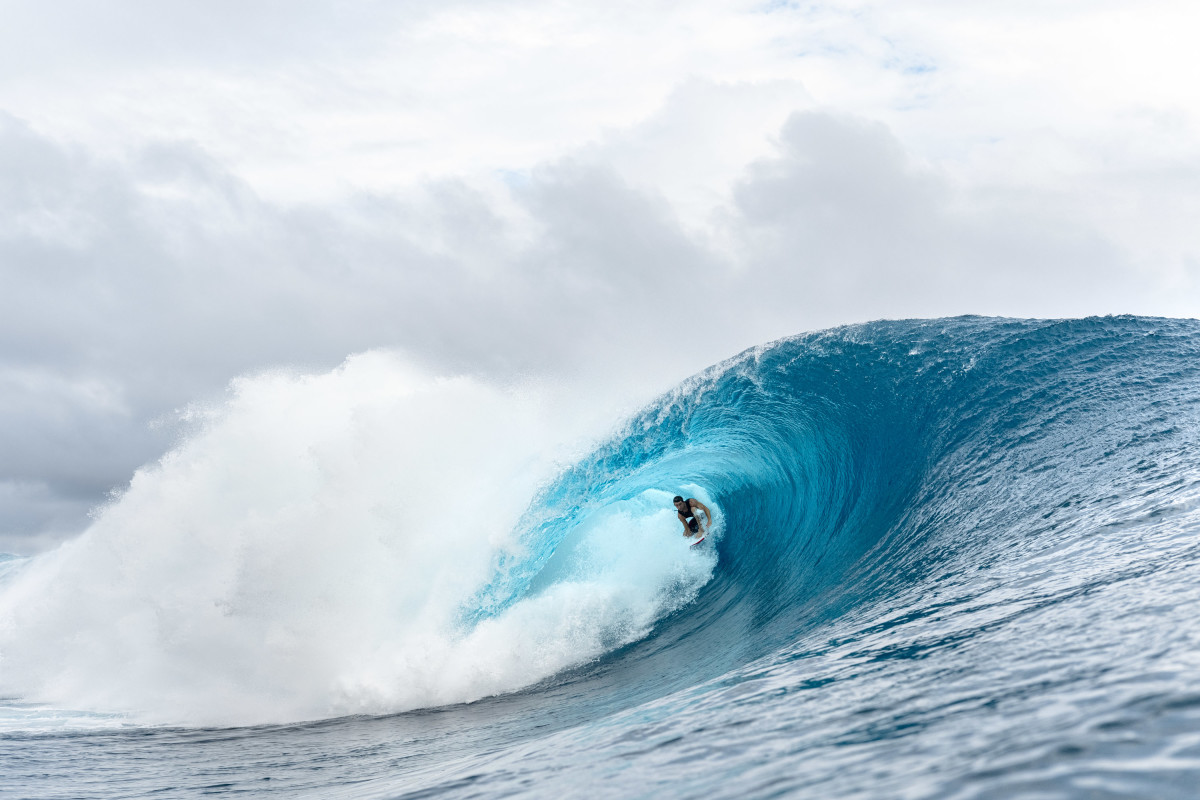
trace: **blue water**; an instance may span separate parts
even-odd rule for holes
[[[239,727],[150,726],[61,711],[25,697],[9,697],[0,745],[1,796],[45,798],[235,796],[323,797],[672,796],[682,797],[1193,798],[1200,792],[1200,329],[1196,321],[1122,317],[1065,321],[958,319],[874,323],[809,334],[755,348],[688,381],[632,418],[620,433],[532,497],[516,529],[523,547],[496,553],[488,580],[455,611],[464,630],[487,624],[580,573],[582,533],[597,516],[694,486],[721,515],[711,571],[682,589],[665,583],[661,615],[631,638],[614,632],[604,652],[513,692],[450,706],[286,724]],[[678,535],[672,518],[662,536]]]

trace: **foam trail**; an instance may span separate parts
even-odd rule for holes
[[[686,601],[711,574],[715,557],[690,554],[682,538],[665,535],[663,503],[653,496],[595,510],[577,525],[572,558],[559,558],[561,574],[488,617],[464,623],[464,608],[496,578],[496,564],[543,556],[558,543],[517,534],[522,514],[540,486],[556,473],[574,432],[563,432],[539,389],[505,390],[472,379],[430,377],[386,353],[368,353],[325,375],[268,374],[236,380],[225,405],[198,412],[200,430],[155,465],[136,472],[128,490],[100,513],[85,535],[29,562],[0,589],[0,692],[71,709],[127,713],[139,721],[222,725],[298,720],[354,713],[380,713],[474,699],[516,689],[646,634],[657,618]]]

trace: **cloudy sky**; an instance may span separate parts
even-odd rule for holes
[[[84,527],[89,509],[172,443],[178,408],[220,394],[234,376],[273,367],[328,369],[356,351],[393,348],[434,371],[500,381],[544,378],[641,399],[738,350],[783,335],[872,318],[952,315],[1069,316],[1115,313],[1200,316],[1200,61],[1195,45],[1200,6],[1180,0],[975,3],[947,0],[798,2],[693,0],[682,2],[211,0],[3,0],[0,33],[0,551],[36,553]]]

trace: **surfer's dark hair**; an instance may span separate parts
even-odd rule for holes
[[[684,498],[678,495],[674,497],[672,502],[683,502]]]

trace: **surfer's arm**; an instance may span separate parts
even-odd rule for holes
[[[695,507],[697,507],[703,511],[705,515],[706,523],[704,527],[706,531],[710,529],[713,523],[713,518],[712,513],[707,506],[698,500],[693,500]]]
[[[681,512],[677,512],[678,517],[683,526],[684,532],[684,537],[690,537],[692,533],[687,523],[687,519]]]

